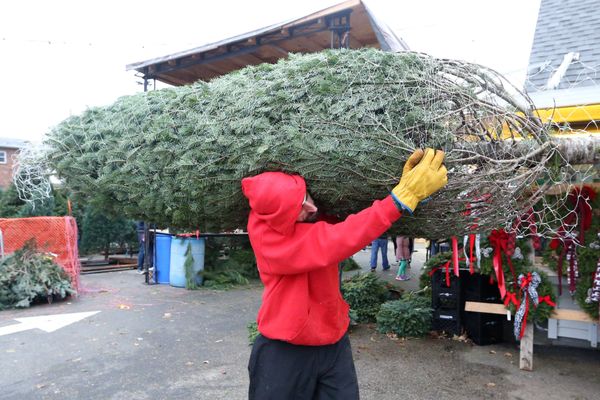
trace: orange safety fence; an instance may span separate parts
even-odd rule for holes
[[[42,217],[20,218],[6,218],[0,219],[0,229],[2,233],[4,255],[9,254],[23,247],[28,240],[34,239],[39,251],[51,253],[55,256],[54,261],[63,268],[70,278],[73,288],[78,291],[80,287],[80,274],[81,266],[79,260],[77,241],[77,227],[75,218],[68,217]]]

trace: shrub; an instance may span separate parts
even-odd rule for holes
[[[431,329],[432,312],[430,299],[426,297],[408,295],[399,300],[389,301],[383,304],[377,316],[377,330],[381,333],[393,333],[400,337],[421,337],[427,334]]]
[[[374,322],[377,314],[381,305],[386,300],[387,291],[385,283],[377,278],[374,274],[357,274],[342,283],[342,293],[345,299],[356,316],[356,322]]]
[[[247,326],[248,333],[249,345],[253,345],[253,344],[260,333],[257,328],[257,323],[255,322],[250,322]]]
[[[352,258],[348,258],[341,262],[341,267],[344,272],[352,271],[361,269],[357,262],[353,259]]]

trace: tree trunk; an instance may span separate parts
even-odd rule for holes
[[[454,150],[460,154],[460,149],[464,150],[466,155],[475,153],[492,158],[495,160],[514,160],[521,157],[528,160],[535,161],[539,161],[540,155],[545,153],[539,143],[529,140],[502,140],[491,143],[479,141],[477,142],[461,142],[455,144]],[[566,135],[552,136],[551,143],[547,146],[554,145],[567,163],[572,165],[587,164],[595,164],[600,162],[600,135],[586,134],[564,134]]]
[[[553,138],[553,142],[558,143],[558,150],[571,165],[584,164],[597,164],[600,160],[600,135],[584,134],[570,134],[572,135],[557,136]]]

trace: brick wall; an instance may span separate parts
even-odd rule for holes
[[[13,157],[18,151],[18,149],[0,147],[0,151],[6,153],[5,163],[0,163],[0,188],[4,189],[11,185],[12,179]]]

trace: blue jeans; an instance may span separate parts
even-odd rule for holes
[[[389,269],[389,264],[387,256],[387,250],[388,242],[387,238],[383,239],[378,238],[372,242],[370,265],[371,269],[376,268],[377,264],[378,252],[381,248],[382,258],[382,263],[383,269]]]

